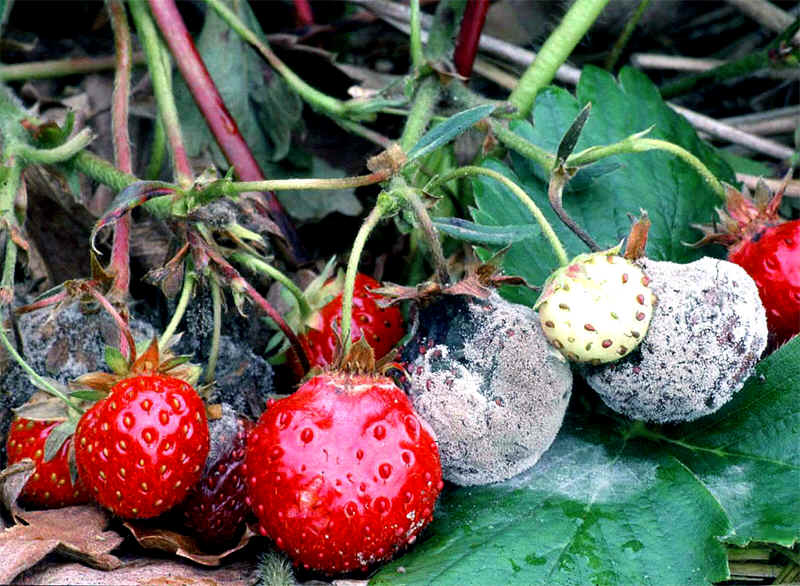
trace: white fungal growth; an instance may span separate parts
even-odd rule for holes
[[[444,478],[459,485],[485,484],[505,480],[533,466],[552,443],[560,427],[569,401],[572,384],[572,374],[564,359],[550,347],[543,335],[535,313],[527,307],[510,303],[495,294],[486,302],[471,299],[448,324],[449,329],[445,334],[448,344],[434,344],[427,348],[425,337],[420,339],[425,349],[409,367],[412,374],[410,395],[417,411],[434,429],[440,450]]]
[[[663,423],[693,420],[716,411],[738,391],[752,372],[767,344],[766,316],[755,283],[741,267],[729,262],[707,257],[686,265],[644,259],[641,264],[651,281],[651,286],[658,299],[648,333],[636,352],[613,364],[584,368],[587,381],[609,407],[634,419]]]

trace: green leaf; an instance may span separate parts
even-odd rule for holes
[[[424,135],[420,139],[410,150],[407,154],[409,162],[426,155],[434,151],[453,140],[460,134],[473,125],[489,115],[495,110],[495,106],[491,104],[484,104],[459,112],[436,126]]]
[[[106,346],[104,354],[106,364],[114,373],[122,375],[128,372],[129,366],[128,361],[122,354],[118,348],[111,346]]]
[[[647,252],[653,259],[689,262],[710,251],[689,248],[682,243],[697,240],[698,234],[689,224],[709,222],[715,217],[714,207],[722,203],[689,165],[666,153],[652,152],[615,156],[602,160],[603,172],[598,173],[596,164],[581,170],[565,189],[563,200],[566,211],[603,247],[610,248],[627,235],[631,224],[627,214],[638,214],[641,207],[646,209],[652,222]],[[564,90],[549,87],[538,96],[533,113],[534,125],[524,121],[513,122],[512,129],[527,140],[554,153],[561,138],[586,103],[593,103],[592,113],[577,142],[576,151],[593,146],[610,144],[654,126],[649,136],[679,144],[702,160],[720,180],[736,184],[734,173],[716,151],[700,140],[693,128],[665,104],[654,85],[641,73],[629,68],[623,69],[617,81],[607,72],[588,66],[583,72],[577,91],[577,99]],[[570,255],[586,252],[584,244],[562,224],[551,210],[547,197],[547,173],[531,161],[512,152],[512,168],[491,160],[486,165],[516,179],[548,218]],[[533,218],[527,209],[515,202],[511,193],[496,186],[490,178],[473,178],[477,209],[472,218],[480,224],[499,225],[533,223]],[[506,256],[504,267],[507,273],[520,275],[533,285],[541,285],[557,264],[545,239],[516,242]],[[533,303],[536,294],[519,292],[513,300]]]
[[[458,218],[452,217],[448,218],[433,219],[434,226],[443,233],[456,239],[476,244],[504,246],[539,234],[541,229],[536,225],[517,225],[495,226],[482,225]]]
[[[202,31],[196,40],[196,46],[230,113],[258,163],[270,176],[272,161],[284,157],[289,148],[291,131],[300,121],[302,105],[299,97],[287,88],[285,82],[266,65],[256,51],[246,43],[212,10],[208,9]],[[175,94],[188,154],[195,157],[210,151],[214,162],[220,168],[228,168],[228,163],[215,141],[183,80],[175,78]],[[262,31],[247,2],[228,2],[229,7],[258,35],[263,37]]]
[[[88,389],[82,390],[77,390],[70,393],[70,397],[82,400],[95,402],[104,398],[109,394],[101,391]]]
[[[556,156],[558,161],[563,162],[571,155],[580,137],[582,131],[586,123],[591,112],[591,102],[588,102],[579,113],[573,122],[567,130],[558,146]]]
[[[666,453],[650,454],[646,447],[609,432],[608,425],[592,425],[576,419],[567,422],[553,446],[530,472],[502,485],[456,489],[444,496],[429,538],[407,555],[381,570],[371,584],[696,584],[727,579],[726,551],[715,537],[729,530],[725,515],[712,496],[681,463]],[[405,573],[396,573],[401,565]]]
[[[44,453],[43,460],[47,462],[53,459],[57,454],[66,440],[74,434],[77,424],[77,420],[67,420],[52,429],[45,441],[44,448]]]
[[[603,415],[570,414],[553,446],[530,471],[506,483],[476,488],[457,488],[445,494],[426,538],[404,556],[382,569],[373,580],[373,584],[450,584],[487,582],[509,584],[700,584],[727,579],[723,542],[741,546],[753,541],[792,545],[800,538],[800,502],[797,498],[800,476],[800,338],[796,338],[764,360],[742,390],[716,414],[682,426],[666,426],[658,430],[630,423],[617,427]]]

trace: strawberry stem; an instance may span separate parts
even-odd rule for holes
[[[578,223],[569,216],[563,206],[563,190],[570,178],[570,174],[563,165],[560,165],[551,172],[548,188],[548,197],[551,207],[565,225],[588,246],[592,252],[600,251],[601,247],[592,239],[590,235],[579,226]]]
[[[12,157],[0,195],[0,217],[6,226],[5,235],[5,256],[0,283],[0,305],[10,305],[14,296],[14,280],[17,257],[17,246],[9,231],[17,224],[14,214],[14,205],[17,193],[23,185],[22,178],[22,165]]]
[[[528,209],[532,214],[540,227],[544,236],[548,241],[556,256],[560,266],[566,266],[569,261],[566,251],[545,216],[524,190],[511,180],[503,175],[491,169],[474,166],[464,166],[437,178],[429,185],[429,189],[440,183],[445,183],[451,180],[472,175],[484,175],[494,179],[506,186]]]
[[[410,55],[413,70],[420,71],[425,64],[425,58],[423,48],[421,28],[421,21],[420,0],[410,0],[410,18],[409,22],[410,32]]]
[[[115,163],[119,169],[126,173],[132,173],[132,159],[128,124],[131,66],[131,38],[124,4],[119,0],[112,0],[107,4],[115,40],[116,58],[116,66],[112,99],[112,131]],[[121,217],[115,225],[110,264],[107,271],[114,276],[108,295],[112,302],[122,306],[126,306],[130,283],[130,261],[129,257],[130,245],[131,216],[129,211]],[[124,349],[124,341],[121,337],[119,343],[120,351]]]
[[[211,343],[205,376],[206,383],[210,383],[214,381],[217,361],[219,356],[222,319],[222,298],[220,285],[218,280],[212,275],[210,279],[210,284],[212,301],[213,319],[213,326]]]
[[[354,288],[355,280],[361,255],[366,242],[371,232],[383,217],[396,207],[394,200],[388,193],[382,192],[378,197],[378,201],[360,227],[353,244],[348,261],[342,298],[342,320],[341,327],[342,349],[342,356],[345,357],[349,354],[351,346],[351,328]]]
[[[287,276],[260,258],[250,253],[236,252],[229,257],[234,261],[246,267],[251,271],[263,273],[282,284],[292,295],[298,303],[300,314],[303,320],[311,314],[312,310],[302,290]]]
[[[405,188],[399,190],[403,198],[414,211],[416,218],[431,252],[433,256],[433,265],[440,283],[445,286],[449,284],[449,276],[447,264],[437,230],[434,226],[426,207],[421,198],[419,190],[405,186]]]
[[[167,65],[169,57],[159,37],[154,23],[144,4],[145,0],[131,0],[129,4],[131,12],[146,58],[160,117],[164,124],[172,156],[176,179],[181,188],[188,188],[192,183],[193,174],[183,139],[177,109],[172,92],[171,70]]]
[[[0,342],[6,350],[18,364],[36,383],[38,387],[65,402],[70,408],[82,413],[84,411],[76,406],[69,397],[55,387],[48,381],[37,373],[22,357],[7,337],[4,327],[0,326]]]
[[[84,129],[71,138],[66,142],[58,147],[46,149],[39,149],[21,142],[13,143],[8,146],[8,153],[12,155],[17,155],[27,163],[46,164],[64,163],[75,156],[91,143],[94,137],[89,127]]]
[[[605,7],[609,0],[576,0],[565,14],[560,23],[545,41],[533,62],[521,77],[517,86],[507,99],[517,108],[517,117],[528,118],[538,92],[551,82],[557,70],[566,60]]]
[[[441,88],[438,79],[429,75],[420,85],[415,94],[413,104],[409,114],[399,143],[405,153],[409,152],[422,136],[432,117],[435,106],[439,98]]]
[[[462,19],[454,52],[454,63],[458,74],[465,78],[470,77],[478,49],[479,42],[486,18],[489,6],[489,0],[473,0],[467,3]]]
[[[701,160],[681,146],[663,140],[646,138],[635,135],[619,142],[605,146],[591,147],[568,157],[565,163],[565,167],[575,167],[588,165],[610,156],[621,154],[628,154],[645,152],[653,150],[659,150],[671,153],[690,165],[722,200],[725,200],[725,189],[722,184]]]
[[[184,276],[182,290],[173,314],[159,341],[159,351],[165,350],[183,318],[193,293],[196,281],[196,275],[191,265],[191,261],[187,260],[184,269]]]

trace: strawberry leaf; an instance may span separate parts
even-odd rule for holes
[[[119,349],[112,346],[106,346],[104,356],[105,354],[105,361],[109,368],[115,373],[121,375],[128,373],[129,365],[128,360],[123,356]]]
[[[697,233],[690,225],[713,220],[715,206],[722,202],[691,167],[666,152],[652,152],[617,155],[580,170],[564,191],[563,201],[566,212],[604,248],[610,248],[627,235],[630,227],[629,213],[638,214],[641,208],[647,210],[652,221],[647,252],[652,259],[688,262],[710,252],[688,248],[682,243],[697,240]],[[526,121],[513,122],[512,130],[527,140],[551,152],[556,152],[560,141],[585,104],[592,102],[592,111],[575,145],[575,152],[594,146],[611,144],[653,127],[648,136],[678,144],[698,157],[720,180],[735,184],[736,180],[732,170],[713,148],[702,142],[687,121],[671,110],[661,98],[656,87],[642,74],[632,69],[622,69],[618,81],[605,71],[588,66],[583,72],[575,98],[563,89],[549,88],[537,97],[532,124]],[[550,207],[547,195],[548,174],[532,161],[512,153],[511,166],[489,159],[485,165],[515,180],[539,206],[571,256],[587,251],[583,243],[562,224]],[[516,225],[535,222],[532,215],[509,191],[490,178],[481,176],[473,179],[476,207],[472,217],[477,223],[494,226]],[[541,285],[558,263],[544,238],[535,237],[514,243],[506,257],[504,267],[507,273],[521,276],[534,285]],[[524,292],[514,294],[514,301],[533,303],[535,295]]]
[[[52,429],[45,441],[44,448],[44,463],[52,460],[57,454],[66,440],[74,434],[77,424],[77,420],[67,420]]]
[[[465,130],[489,115],[495,110],[495,106],[491,104],[484,104],[459,112],[436,126],[422,137],[409,151],[407,155],[409,162],[426,155],[449,143]]]
[[[408,554],[381,570],[371,584],[413,583],[455,584],[459,583],[556,584],[706,583],[728,578],[724,543],[743,545],[755,540],[792,546],[800,536],[796,487],[800,485],[800,393],[788,391],[800,387],[800,339],[796,338],[761,363],[742,391],[715,415],[684,425],[653,430],[628,422],[616,429],[605,416],[586,414],[569,416],[553,446],[531,470],[504,484],[451,490],[444,498],[428,537]]]

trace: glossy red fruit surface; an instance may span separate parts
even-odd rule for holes
[[[396,551],[415,540],[432,518],[436,499],[443,486],[438,448],[427,424],[418,416],[404,393],[389,378],[372,375],[355,375],[333,372],[314,377],[292,395],[269,405],[249,438],[246,460],[249,504],[260,521],[260,531],[269,537],[299,565],[331,574],[367,568],[373,563],[391,558]]]
[[[183,500],[190,488],[200,479],[209,449],[208,427],[204,404],[193,388],[183,380],[163,375],[139,375],[116,383],[106,398],[99,401],[81,417],[75,435],[76,460],[80,477],[99,503],[121,517],[130,518],[147,518],[159,515]]]
[[[381,283],[364,274],[358,273],[355,279],[351,328],[351,337],[354,341],[363,336],[374,351],[375,356],[379,359],[389,353],[405,334],[402,313],[397,305],[381,308],[377,302],[382,296],[370,290],[381,287]],[[342,295],[341,293],[319,310],[312,320],[309,328],[299,336],[301,343],[306,351],[311,367],[318,366],[323,367],[333,363],[338,339],[334,327],[339,328],[342,315]]]
[[[251,421],[237,417],[231,408],[230,413],[224,413],[222,418],[210,423],[211,447],[200,481],[191,489],[182,506],[185,525],[193,531],[204,544],[214,547],[221,547],[233,541],[242,532],[249,509],[246,503],[246,482],[243,470],[248,431],[254,426]]]
[[[65,440],[53,458],[48,461],[44,460],[45,442],[54,428],[60,425],[61,421],[37,421],[21,418],[13,421],[8,434],[6,444],[9,466],[27,457],[33,460],[36,467],[34,474],[26,483],[21,494],[21,501],[29,507],[40,508],[56,508],[87,503],[91,501],[90,493],[79,479],[73,484],[70,474],[68,456],[73,441],[71,437]]]
[[[793,221],[766,227],[751,238],[742,241],[730,249],[728,260],[742,266],[756,283],[767,314],[768,328],[778,344],[785,342],[800,331],[800,221]]]

